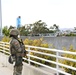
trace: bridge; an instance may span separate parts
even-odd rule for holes
[[[62,63],[59,62],[59,60],[65,60],[69,61],[76,62],[76,60],[71,58],[68,58],[64,56],[62,56],[63,53],[68,54],[76,55],[76,53],[74,52],[60,50],[48,48],[39,47],[26,45],[25,44],[26,50],[28,52],[27,57],[28,55],[28,59],[24,58],[25,61],[22,63],[24,64],[23,67],[23,73],[22,71],[23,74],[21,75],[73,75],[71,74],[66,72],[60,67],[63,67],[71,69],[76,71],[76,68],[72,66],[66,65]],[[12,75],[13,71],[13,65],[8,63],[8,58],[10,54],[9,51],[9,43],[0,41],[0,75]],[[50,56],[48,57],[52,58],[50,57],[55,58],[55,61],[54,61],[47,59],[46,59],[43,57],[35,56],[38,54],[46,56]],[[51,63],[55,65],[55,67],[49,66],[51,65],[44,64],[40,62],[33,60],[34,59],[42,60],[44,62]],[[53,54],[52,52],[52,54],[48,52],[43,52],[43,50],[46,51],[50,51],[55,53]],[[35,66],[30,63],[33,63],[37,66]]]

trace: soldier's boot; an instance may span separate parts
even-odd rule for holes
[[[13,75],[22,75],[22,66],[14,66],[14,71]]]

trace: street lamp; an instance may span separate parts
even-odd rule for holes
[[[2,13],[1,4],[1,0],[0,1],[0,35],[2,35]]]

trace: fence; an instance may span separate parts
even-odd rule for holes
[[[43,67],[48,68],[49,70],[52,70],[55,71],[56,75],[60,75],[60,73],[64,75],[71,75],[71,74],[65,72],[61,67],[65,67],[65,68],[68,68],[73,70],[76,70],[76,68],[71,66],[66,65],[59,62],[59,60],[68,60],[68,61],[76,62],[76,60],[71,58],[63,57],[63,56],[61,56],[61,53],[63,54],[64,52],[65,54],[72,54],[72,55],[76,55],[76,53],[75,52],[70,52],[70,51],[63,51],[64,50],[50,49],[50,48],[36,47],[36,46],[29,46],[29,45],[25,45],[27,51],[29,53],[27,55],[28,56],[28,59],[24,58],[25,61],[28,61],[27,64],[31,65],[31,63],[37,64],[37,65],[43,66]],[[9,55],[10,53],[9,53],[9,43],[0,41],[0,52],[5,53],[5,54]],[[49,60],[44,58],[46,58],[38,57],[38,56],[36,56],[36,54],[41,54],[42,55],[48,56],[53,58],[54,57],[56,59],[56,61]],[[51,67],[51,66],[44,64],[37,61],[32,60],[32,59],[38,59],[38,60],[41,60],[46,62],[51,63],[56,65],[56,67]],[[45,53],[45,52],[43,52],[43,49],[44,51],[51,51],[51,52],[55,52],[55,54]],[[34,53],[35,55],[31,54]],[[36,50],[33,50],[36,49]],[[40,50],[42,50],[40,51]],[[31,59],[31,58],[33,58]],[[62,66],[60,67],[60,66]],[[38,49],[38,50],[37,50]],[[49,72],[48,73],[49,73]]]

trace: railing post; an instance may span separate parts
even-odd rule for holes
[[[1,62],[3,65],[2,61],[3,63],[3,57],[2,59],[3,55],[1,53],[0,57],[1,55]],[[3,43],[1,43],[1,47],[3,48]],[[1,51],[3,52],[2,49]]]
[[[28,62],[30,66],[30,56],[28,56]],[[29,50],[28,54],[30,55],[30,47],[28,47],[28,52]]]
[[[7,55],[5,53],[5,58],[6,62],[5,65],[7,68]],[[5,42],[4,44],[4,48],[5,48],[6,44]],[[5,50],[5,52],[6,52],[6,51]]]
[[[56,52],[56,61],[57,65],[56,63],[56,69],[59,70],[58,60],[59,52]],[[57,75],[59,75],[59,72],[57,70]]]
[[[5,43],[2,43],[2,50],[3,54],[2,59],[2,64],[5,68],[5,62],[4,64],[5,60],[3,57],[5,54],[4,48],[5,44]]]

